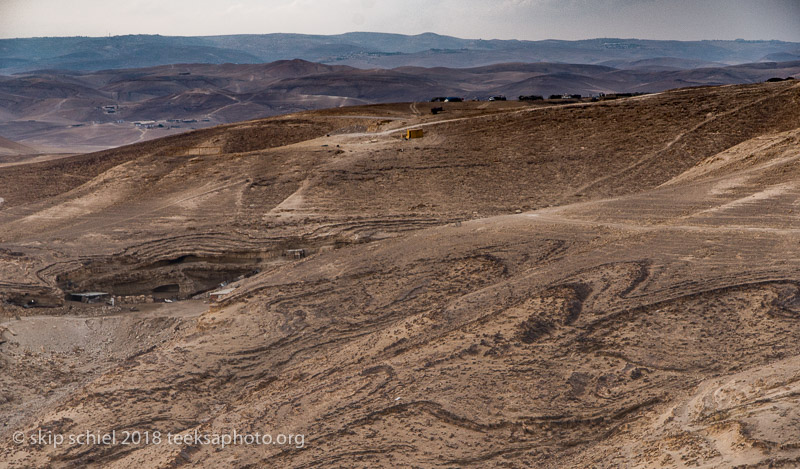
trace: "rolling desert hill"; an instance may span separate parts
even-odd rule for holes
[[[718,67],[724,64],[719,63],[699,60],[677,58],[673,57],[657,57],[655,58],[628,60],[623,59],[611,60],[598,64],[611,67],[625,69],[634,69],[661,70],[665,71],[672,70],[680,70],[702,68]],[[790,54],[783,60],[771,59],[775,62],[796,60]]]
[[[629,69],[597,65],[553,63],[506,63],[474,68],[416,67],[365,70],[346,66],[292,60],[264,64],[242,65],[175,64],[141,69],[106,70],[97,72],[44,71],[0,77],[0,135],[50,153],[75,153],[95,151],[217,125],[302,111],[351,105],[429,100],[437,96],[455,96],[485,100],[494,95],[505,95],[514,100],[520,95],[560,96],[565,93],[595,96],[599,94],[656,92],[680,87],[751,83],[800,75],[800,62],[770,62],[703,68],[664,68],[676,60],[648,62]]]
[[[38,152],[32,148],[4,138],[0,136],[0,158],[4,158],[17,156],[22,155],[35,154]]]
[[[800,185],[800,84],[785,82],[690,88],[609,101],[556,104],[464,102],[442,104],[444,112],[432,116],[429,103],[382,104],[311,111],[210,128],[96,153],[0,169],[0,315],[1,386],[0,467],[174,467],[178,466],[299,467],[793,467],[800,459],[798,400],[800,287]],[[78,434],[88,429],[193,434],[265,433],[303,435],[302,445],[228,445],[181,443],[140,445],[15,444],[14,432]],[[67,294],[92,291],[115,294],[115,305],[66,300]],[[423,129],[423,139],[401,139],[407,128]],[[208,293],[225,287],[217,302]]]

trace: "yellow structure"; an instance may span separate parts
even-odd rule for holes
[[[421,129],[409,129],[408,131],[407,129],[407,134],[406,138],[408,139],[421,138],[423,137],[423,130]]]

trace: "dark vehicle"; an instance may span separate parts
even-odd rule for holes
[[[431,108],[431,113],[435,115],[441,112],[443,112],[444,108],[442,107],[435,107]]]
[[[517,99],[520,101],[531,101],[544,100],[543,96],[537,95],[530,95],[524,96],[526,95],[522,95]]]
[[[501,96],[493,96],[488,99],[488,101],[505,101],[508,99],[504,96],[500,95]]]

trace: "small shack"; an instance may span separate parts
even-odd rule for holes
[[[408,129],[407,132],[406,139],[411,139],[422,138],[424,133],[422,129]]]
[[[231,293],[236,289],[234,288],[229,288],[221,290],[220,290],[209,293],[209,297],[211,302],[218,302],[222,299],[221,298]]]
[[[109,293],[101,292],[87,292],[83,293],[69,293],[66,298],[71,301],[79,301],[83,303],[98,303],[106,300],[110,295]]]
[[[288,249],[286,252],[286,256],[292,258],[297,259],[301,259],[305,257],[306,257],[306,253],[305,249]]]

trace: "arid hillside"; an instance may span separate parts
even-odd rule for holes
[[[18,143],[2,137],[0,137],[0,159],[1,157],[0,163],[6,160],[23,155],[29,155],[38,153],[35,149]]]
[[[412,103],[336,108],[225,125],[97,153],[0,167],[0,413],[0,467],[642,467],[793,467],[799,464],[800,281],[800,84],[789,82],[691,88],[623,99],[565,104],[518,102]],[[269,432],[304,436],[304,445],[216,445],[187,443],[118,445],[43,445],[14,441],[18,433],[82,434],[88,430],[216,434]],[[90,292],[106,294],[97,304],[75,301]],[[423,129],[423,138],[403,140],[407,129]]]
[[[435,97],[454,97],[485,101],[499,94],[515,101],[520,96],[561,97],[565,94],[585,97],[616,93],[648,93],[683,87],[754,83],[800,76],[800,61],[755,63],[732,66],[697,63],[682,69],[680,60],[666,60],[637,63],[630,69],[596,65],[553,63],[506,63],[474,68],[416,67],[365,70],[341,65],[328,65],[296,59],[265,64],[176,64],[145,68],[85,72],[46,70],[0,77],[0,136],[38,149],[44,153],[83,153],[111,148],[228,123],[312,110],[358,105],[430,100]]]

